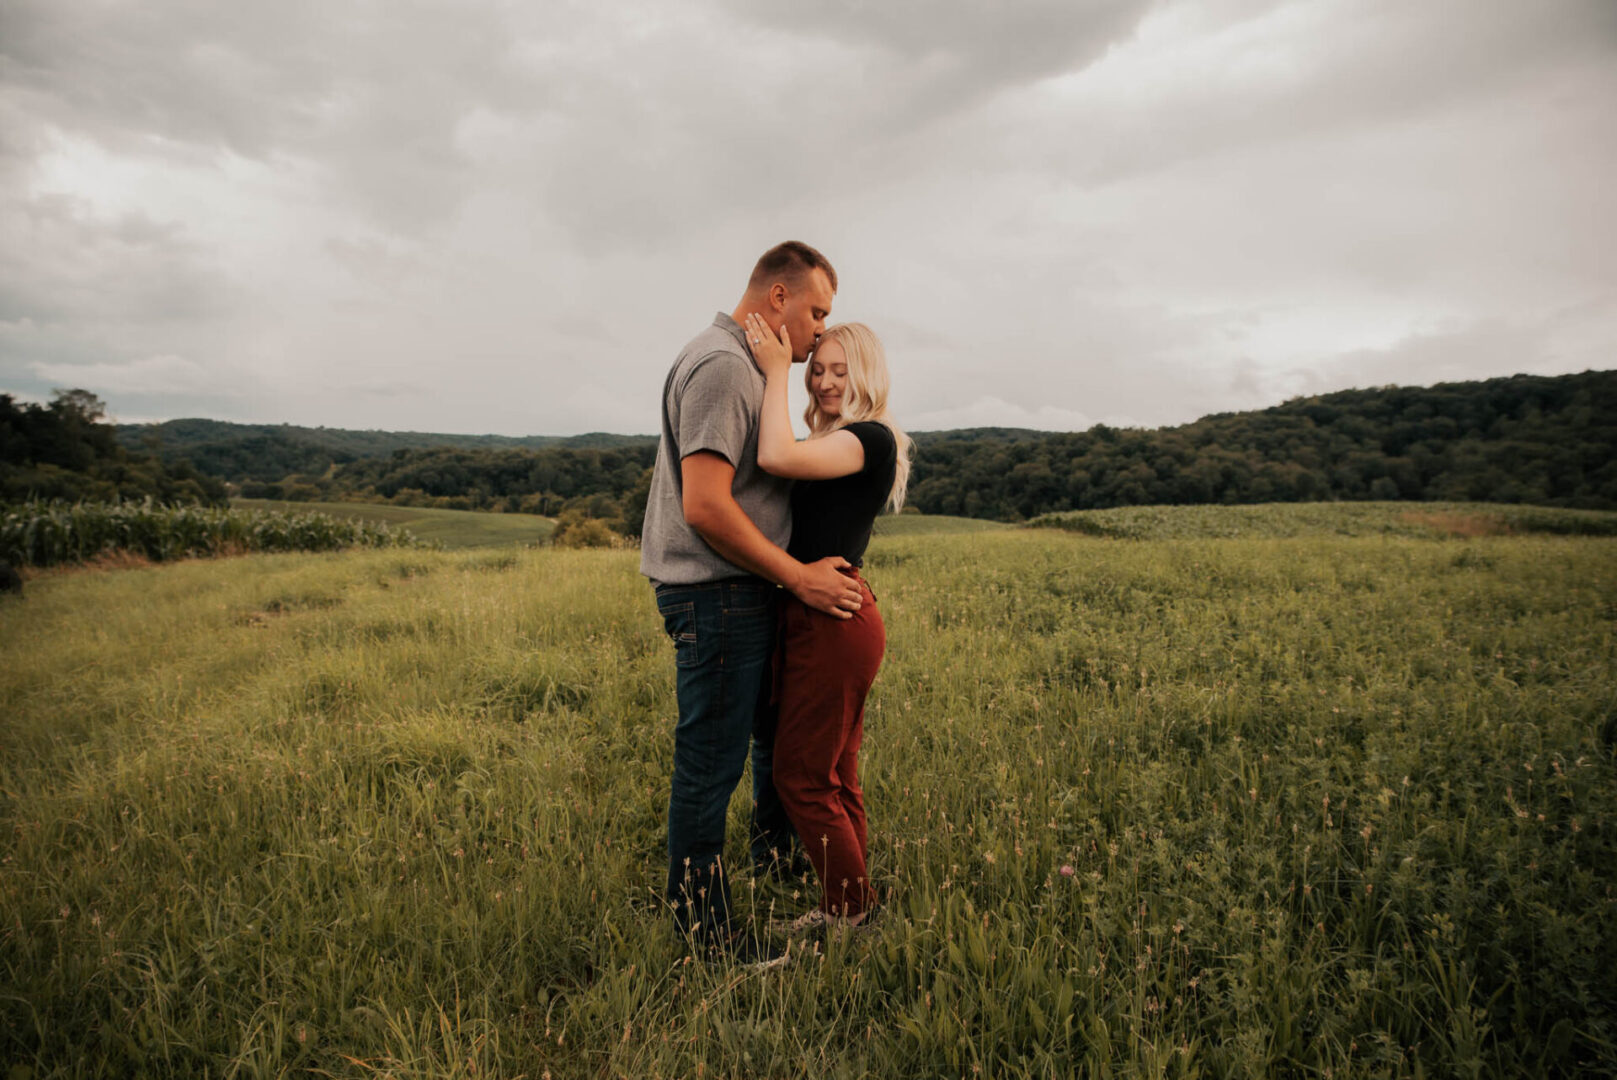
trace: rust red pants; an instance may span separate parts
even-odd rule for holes
[[[853,572],[861,587],[862,607],[851,619],[841,620],[812,609],[794,597],[785,597],[781,606],[776,675],[779,715],[774,748],[774,781],[777,792],[819,876],[823,888],[822,907],[829,914],[852,916],[867,910],[876,900],[868,877],[866,816],[857,771],[857,758],[862,739],[864,702],[882,660],[886,630],[869,586]]]

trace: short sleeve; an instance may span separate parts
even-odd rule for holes
[[[681,458],[702,450],[720,454],[734,467],[740,468],[755,414],[747,392],[749,383],[742,365],[750,362],[731,354],[720,352],[703,358],[693,368],[680,391],[677,439]]]
[[[897,453],[896,442],[889,428],[883,422],[865,421],[848,425],[847,429],[861,441],[865,458],[862,472],[879,474],[895,464]]]

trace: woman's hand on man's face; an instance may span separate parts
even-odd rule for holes
[[[784,376],[789,372],[792,361],[792,350],[789,334],[783,324],[777,336],[758,313],[749,313],[745,330],[753,356],[766,378],[775,378]]]

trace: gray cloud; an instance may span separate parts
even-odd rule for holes
[[[0,280],[8,285],[0,295],[0,319],[58,323],[94,318],[172,323],[214,317],[230,302],[230,288],[199,247],[177,223],[156,221],[137,211],[103,219],[81,201],[67,195],[49,195],[3,207],[6,230],[12,241],[0,254]]]
[[[468,187],[466,163],[454,150],[454,126],[474,105],[531,108],[543,92],[514,62],[501,9],[492,5],[452,8],[426,3],[391,5],[385,15],[361,4],[254,2],[220,5],[201,0],[155,5],[98,5],[19,0],[8,9],[0,53],[0,75],[35,123],[50,124],[125,154],[203,158],[223,152],[271,162],[290,154],[315,160],[359,209],[390,228],[407,231],[450,212]]]
[[[965,0],[891,0],[879,3],[862,0],[819,0],[787,6],[750,4],[739,0],[727,0],[726,7],[735,17],[771,29],[788,38],[823,36],[861,56],[856,79],[842,81],[836,71],[827,71],[823,82],[803,88],[806,93],[835,93],[844,88],[862,94],[874,91],[876,108],[865,116],[882,133],[943,117],[978,102],[1004,88],[1024,84],[1055,73],[1081,69],[1132,31],[1155,0],[1098,0],[1078,5],[1067,0],[1028,0],[1013,4],[986,5]]]
[[[901,407],[934,423],[1167,423],[1390,375],[1449,378],[1606,365],[1616,333],[1617,221],[1605,209],[1617,180],[1617,9],[1604,0],[1340,4],[1331,0],[1258,0],[864,4],[827,0],[774,9],[721,0],[679,5],[541,5],[178,0],[160,5],[14,0],[0,15],[0,389],[42,394],[55,379],[99,380],[117,410],[367,426],[509,431],[654,430],[658,372],[715,308],[729,309],[757,252],[790,235],[830,253],[844,280],[833,317],[864,319],[887,338]]]
[[[1601,300],[1554,312],[1541,319],[1526,321],[1492,316],[1412,336],[1383,349],[1357,350],[1321,360],[1317,366],[1288,373],[1300,393],[1321,393],[1340,388],[1391,385],[1422,385],[1520,373],[1545,374],[1604,368],[1613,362],[1612,342],[1617,341],[1617,295],[1616,291]]]

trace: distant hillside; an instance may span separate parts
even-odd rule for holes
[[[1044,439],[1058,433],[1033,429],[998,427],[978,427],[957,429],[917,431],[908,432],[918,445],[931,444],[942,442],[982,442],[1019,443]]]
[[[166,462],[187,462],[200,473],[233,481],[277,481],[293,474],[322,474],[334,465],[391,455],[394,451],[448,448],[472,450],[542,449],[632,449],[655,444],[656,437],[594,433],[571,436],[511,436],[344,429],[283,424],[244,424],[190,417],[154,424],[118,424],[117,439],[126,448],[156,452]]]
[[[640,450],[657,445],[657,436],[592,433],[570,436],[514,436],[347,429],[276,424],[246,424],[189,417],[153,424],[116,425],[117,442],[129,450],[156,451],[165,462],[185,462],[202,474],[230,481],[279,481],[295,474],[320,476],[331,468],[367,459],[388,457],[400,450],[529,450],[548,449],[587,450]],[[1023,442],[1047,437],[1052,433],[1020,428],[987,427],[911,433],[920,446],[939,441]]]
[[[1617,370],[1551,377],[1519,375],[1482,381],[1345,391],[1297,399],[1265,410],[1211,415],[1179,427],[1144,430],[1105,427],[1011,443],[944,439],[924,445],[911,478],[911,500],[925,512],[1014,520],[1055,512],[1135,505],[1294,502],[1325,500],[1441,500],[1525,503],[1592,509],[1617,509]]]
[[[988,428],[914,433],[918,449],[909,500],[923,512],[1015,521],[1048,513],[1135,505],[1373,500],[1465,500],[1617,510],[1617,371],[1592,372],[1552,377],[1521,375],[1474,382],[1351,390],[1293,400],[1264,410],[1210,415],[1187,425],[1157,429],[1114,429],[1101,424],[1079,434]],[[575,507],[623,520],[631,531],[642,503],[655,437],[603,435],[521,437],[370,431],[185,420],[119,429],[124,444],[156,450],[165,461],[240,483],[244,494],[291,499],[361,499],[465,509],[499,508],[553,514]]]

